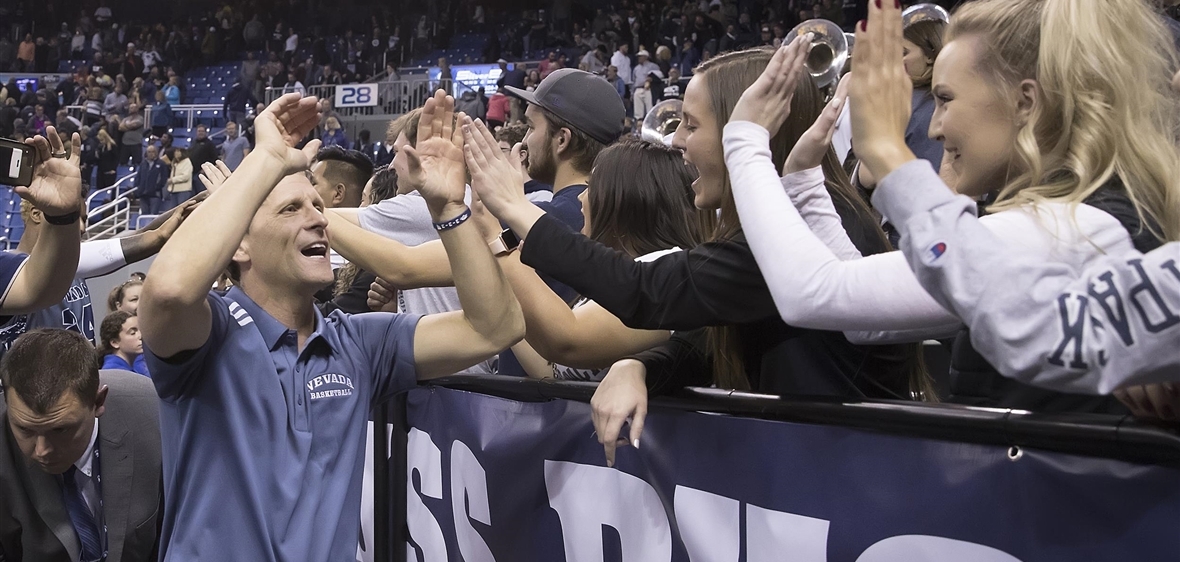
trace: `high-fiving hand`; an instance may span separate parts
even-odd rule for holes
[[[439,89],[432,98],[427,100],[420,117],[416,146],[406,146],[402,148],[408,157],[408,175],[411,183],[418,186],[418,190],[436,214],[449,205],[458,206],[464,205],[466,178],[466,167],[464,161],[464,141],[462,132],[455,126],[454,98]],[[464,119],[464,114],[460,111],[457,118]]]
[[[80,167],[81,140],[78,133],[74,133],[71,138],[71,146],[67,157],[56,157],[52,155],[66,153],[64,143],[60,138],[55,127],[49,125],[44,136],[38,135],[24,142],[33,148],[33,172],[31,184],[27,187],[19,186],[15,188],[15,193],[49,216],[61,216],[80,211],[82,202],[82,181]]]
[[[493,135],[483,122],[466,119],[463,124],[463,133],[467,142],[465,149],[465,156],[472,179],[472,187],[488,210],[498,218],[505,220],[507,211],[516,205],[529,204],[524,192],[523,179],[521,172],[521,154],[522,146],[519,142],[507,156],[503,153]]]
[[[799,80],[812,45],[812,33],[798,36],[792,41],[777,50],[766,68],[756,81],[744,92],[731,113],[729,121],[748,121],[759,125],[768,130],[773,138],[790,114],[792,100]]]
[[[790,152],[784,166],[783,175],[809,169],[820,165],[831,146],[832,139],[836,131],[836,126],[846,101],[848,81],[844,80],[840,84],[833,99],[828,103],[815,122],[800,138]]]
[[[279,97],[255,118],[255,151],[261,151],[268,154],[284,165],[284,175],[308,169],[321,144],[320,140],[311,140],[301,150],[295,147],[319,124],[318,101],[316,97],[302,97],[297,93],[290,93]]]
[[[903,141],[911,111],[912,83],[905,69],[903,59],[902,18],[899,3],[893,0],[879,0],[869,3],[868,21],[860,23],[856,35],[857,59],[850,88],[853,141],[858,158],[879,181],[902,164],[916,158]]]

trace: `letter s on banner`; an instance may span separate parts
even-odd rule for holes
[[[1022,562],[1011,555],[997,549],[973,543],[941,537],[922,535],[902,535],[881,540],[869,547],[858,557],[857,562],[891,562],[899,560],[910,562],[939,562],[952,560],[956,562]]]
[[[620,534],[622,562],[669,562],[671,558],[671,532],[667,514],[655,490],[646,482],[634,476],[614,469],[568,462],[544,460],[545,481],[550,505],[558,513],[563,534],[566,562],[601,562],[604,556],[602,525],[610,526]]]
[[[407,456],[407,520],[410,536],[421,550],[423,562],[446,562],[448,558],[444,536],[440,525],[414,488],[413,479],[414,470],[418,471],[421,484],[421,495],[441,500],[443,496],[441,453],[428,434],[416,428],[411,428],[408,435]],[[418,560],[413,546],[407,543],[407,559]]]
[[[485,471],[471,450],[459,440],[455,440],[452,445],[451,454],[451,501],[457,542],[462,559],[466,562],[495,562],[494,556],[482,537],[473,526],[468,517],[486,525],[491,525],[491,520]],[[469,503],[470,514],[465,507],[465,503]]]

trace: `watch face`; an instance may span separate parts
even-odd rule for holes
[[[510,250],[515,249],[520,245],[520,238],[510,229],[504,229],[501,234],[502,239],[506,248]]]

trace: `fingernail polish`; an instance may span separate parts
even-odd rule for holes
[[[632,444],[635,449],[638,449],[639,447],[639,439],[637,438],[633,440]]]
[[[895,9],[900,9],[901,7],[900,0],[895,0]]]
[[[859,25],[861,31],[863,32],[867,31],[867,24],[866,20],[860,20]]]
[[[881,1],[882,0],[874,0],[876,8],[881,9],[882,6]]]

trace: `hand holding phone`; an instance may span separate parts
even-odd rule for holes
[[[54,157],[53,154],[65,153],[66,149],[55,128],[51,126],[47,128],[45,136],[38,135],[25,141],[26,145],[32,149],[32,167],[31,182],[26,186],[17,186],[14,191],[22,198],[27,200],[48,216],[60,216],[80,211],[82,202],[82,181],[80,167],[81,140],[78,133],[72,134],[70,150],[67,157]]]

